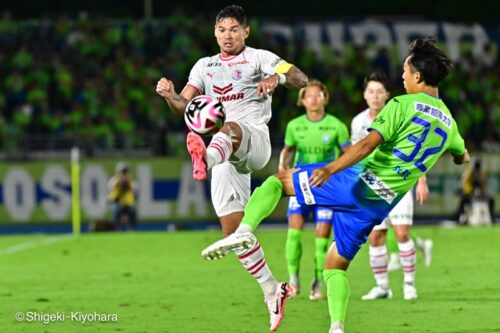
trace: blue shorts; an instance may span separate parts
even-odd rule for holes
[[[306,220],[312,212],[314,219],[315,223],[327,223],[332,224],[333,211],[330,207],[312,206],[298,203],[296,197],[290,197],[289,202],[287,217],[289,217],[294,214],[299,214],[303,216]]]
[[[293,174],[293,182],[297,200],[299,204],[314,205],[333,208],[333,220],[334,238],[340,255],[348,260],[352,260],[361,247],[366,241],[374,226],[381,223],[393,207],[385,202],[375,202],[368,203],[363,201],[362,195],[368,188],[360,179],[359,175],[363,170],[360,165],[355,165],[331,176],[327,182],[320,187],[313,188],[309,186],[308,180],[313,170],[326,164],[324,163],[301,166],[299,170]]]

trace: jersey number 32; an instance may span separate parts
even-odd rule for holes
[[[415,144],[414,149],[408,154],[403,153],[400,149],[394,148],[393,152],[395,156],[405,162],[409,162],[413,161],[420,151],[426,140],[431,128],[431,123],[423,118],[418,117],[414,117],[411,121],[415,124],[423,127],[424,129],[420,137],[413,134],[410,134],[406,139]],[[424,165],[425,159],[431,155],[439,153],[443,148],[446,142],[448,135],[442,128],[436,127],[433,132],[441,137],[441,143],[437,146],[429,147],[425,149],[420,157],[415,161],[414,166],[419,169],[423,173],[427,171],[427,167]]]

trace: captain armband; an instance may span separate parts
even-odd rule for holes
[[[279,81],[277,82],[281,85],[283,85],[285,84],[287,80],[285,74],[295,65],[285,62],[282,63],[276,67],[275,74],[277,74],[279,77]]]

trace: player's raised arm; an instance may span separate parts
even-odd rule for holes
[[[192,98],[196,97],[199,93],[195,88],[189,85],[186,85],[181,93],[181,94],[176,93],[175,88],[173,82],[163,77],[157,82],[156,92],[166,100],[170,108],[174,112],[179,115],[183,115],[187,104]]]

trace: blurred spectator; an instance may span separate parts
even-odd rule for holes
[[[116,174],[109,180],[108,187],[108,199],[111,205],[112,221],[117,230],[121,230],[131,228],[135,230],[137,228],[136,207],[136,201],[137,185],[130,173],[128,165],[124,162],[119,162],[116,166]]]
[[[494,221],[494,198],[488,194],[487,185],[488,187],[488,175],[482,168],[482,163],[480,159],[476,159],[476,160],[472,167],[467,168],[462,175],[462,191],[459,206],[453,218],[453,220],[462,224],[467,222],[466,210],[470,208],[474,200],[479,200],[487,202],[490,214],[491,221]]]

